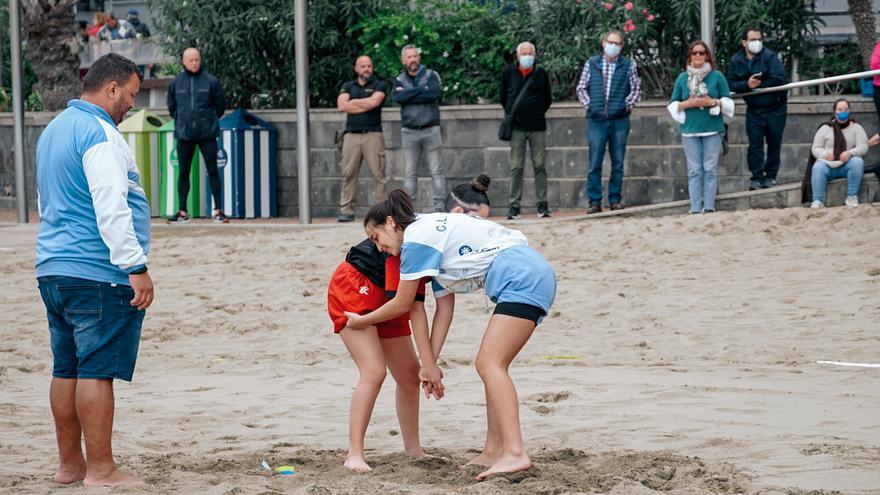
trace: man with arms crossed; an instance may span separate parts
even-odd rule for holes
[[[140,480],[117,469],[112,455],[111,440],[114,412],[113,379],[132,380],[144,313],[153,301],[153,285],[147,270],[147,254],[150,244],[150,210],[130,148],[115,127],[130,109],[140,86],[140,76],[133,61],[112,53],[97,59],[83,79],[81,98],[69,101],[68,108],[52,120],[42,133],[37,144],[37,184],[41,221],[36,250],[36,271],[41,297],[46,307],[54,362],[50,399],[61,463],[53,481],[66,485],[83,479],[85,485],[113,486],[143,484]],[[80,443],[85,438],[85,456]]]

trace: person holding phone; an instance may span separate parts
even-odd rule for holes
[[[746,108],[746,130],[749,142],[747,159],[751,175],[749,190],[761,189],[775,186],[780,163],[780,154],[787,110],[787,92],[779,91],[745,96]],[[784,85],[788,82],[785,70],[777,54],[763,46],[763,33],[759,28],[750,27],[744,31],[741,42],[742,48],[731,57],[728,68],[727,81],[731,91],[738,93],[748,93],[759,88],[766,88]],[[764,147],[766,142],[766,158]]]

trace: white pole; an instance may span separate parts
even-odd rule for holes
[[[710,50],[715,50],[714,41],[715,4],[714,0],[701,0],[700,5],[701,3],[701,38],[708,46]]]
[[[296,83],[297,146],[299,206],[299,217],[302,224],[311,224],[310,198],[309,135],[308,94],[308,56],[307,33],[307,0],[295,0],[295,59]]]
[[[25,172],[25,159],[26,151],[24,137],[24,106],[22,74],[20,13],[18,0],[9,0],[10,32],[10,57],[12,84],[12,102],[14,126],[14,156],[18,223],[28,223],[27,198],[27,188]]]

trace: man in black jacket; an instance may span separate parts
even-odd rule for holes
[[[186,202],[190,186],[190,167],[197,146],[205,162],[215,207],[213,214],[214,221],[227,224],[228,220],[222,210],[221,182],[217,166],[219,119],[225,111],[225,97],[219,80],[214,76],[203,69],[199,50],[191,47],[184,51],[182,59],[184,70],[172,80],[168,87],[167,102],[169,112],[175,122],[174,135],[177,141],[177,153],[179,166],[178,191],[179,211],[168,220],[172,222],[187,222]]]
[[[780,163],[780,153],[787,112],[787,91],[751,95],[744,98],[747,106],[746,121],[746,130],[749,141],[747,160],[751,174],[750,190],[775,186]],[[743,49],[732,56],[728,68],[727,80],[731,91],[737,93],[748,93],[755,89],[781,86],[788,83],[784,68],[777,54],[763,47],[763,34],[758,28],[748,28],[744,33],[741,41]],[[767,147],[766,162],[764,154],[765,138]]]
[[[552,102],[551,89],[548,75],[544,69],[535,66],[536,49],[531,42],[521,42],[517,48],[517,62],[506,67],[502,72],[500,99],[505,112],[513,115],[511,141],[511,173],[510,194],[508,219],[517,219],[520,215],[520,203],[522,196],[523,173],[525,158],[526,142],[529,146],[534,172],[534,182],[538,217],[550,217],[547,199],[547,175],[545,165],[545,157],[546,113]],[[518,95],[524,90],[522,97]]]

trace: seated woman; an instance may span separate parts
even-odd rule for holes
[[[858,193],[864,170],[864,162],[862,158],[868,150],[868,137],[863,127],[849,117],[850,105],[846,99],[838,99],[834,106],[834,115],[830,121],[822,124],[815,134],[812,145],[812,155],[815,161],[810,173],[812,194],[811,209],[824,208],[826,184],[830,180],[847,177],[847,196],[845,202],[846,207],[858,207]]]

